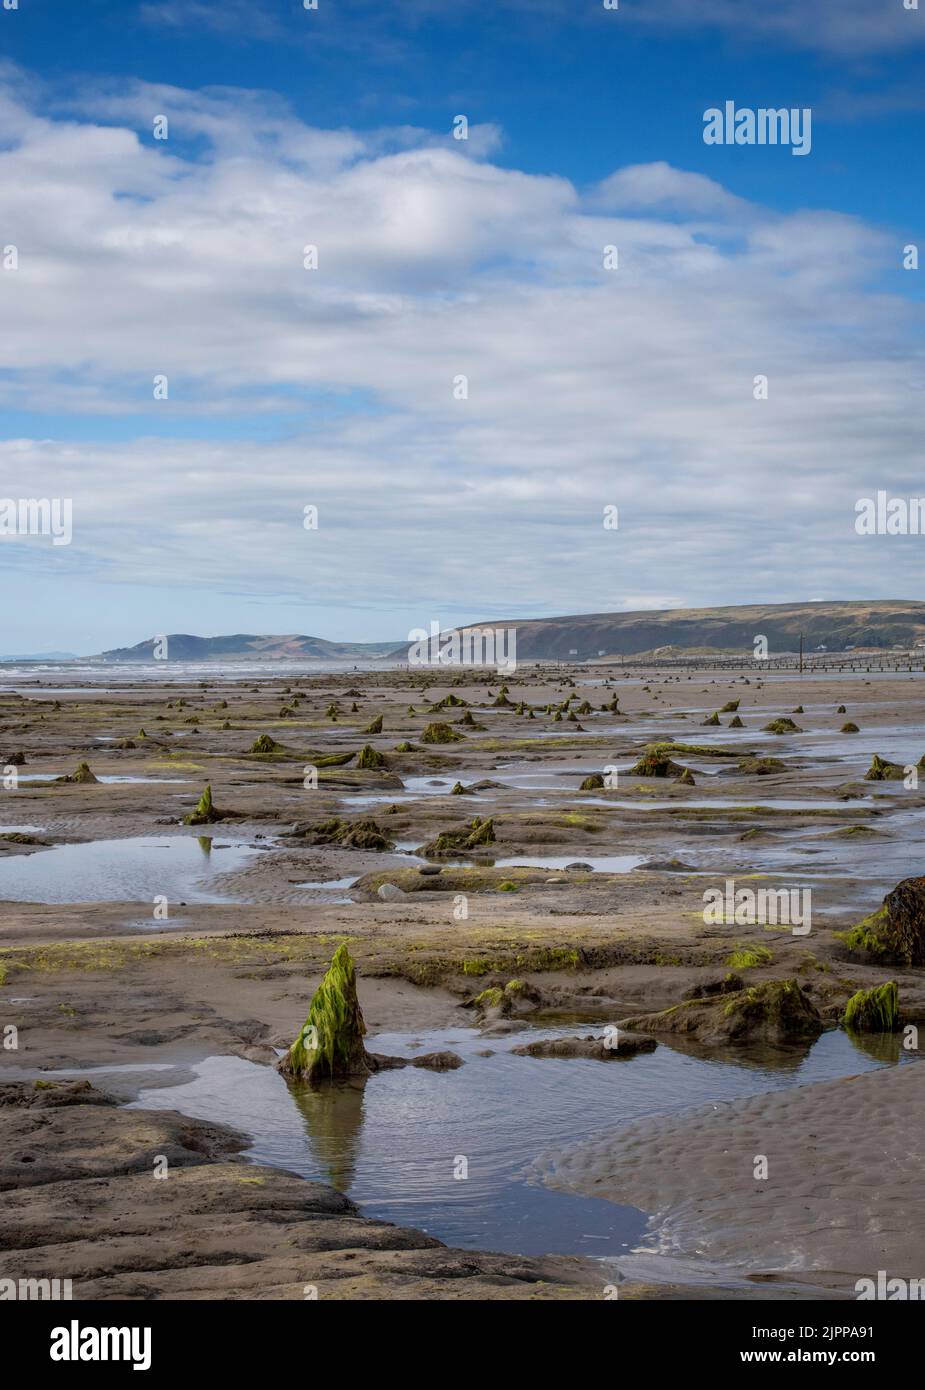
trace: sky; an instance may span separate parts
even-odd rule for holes
[[[922,536],[857,534],[859,498],[920,496],[925,405],[922,270],[908,268],[910,247],[924,247],[925,5],[904,0],[618,0],[325,0],[55,0],[0,1],[0,502],[37,497],[71,505],[69,544],[19,529],[0,536],[0,653],[101,651],[164,633],[297,632],[341,640],[402,640],[414,628],[556,614],[739,603],[922,597]],[[811,111],[807,153],[785,144],[706,144],[704,112],[732,108]]]

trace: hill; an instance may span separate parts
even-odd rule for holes
[[[166,634],[167,656],[170,661],[218,661],[315,659],[329,661],[367,660],[383,657],[394,651],[397,645],[394,641],[377,643],[335,642],[304,635],[264,635],[240,634],[212,637],[202,637],[186,634]],[[156,645],[161,639],[152,638],[131,647],[118,648],[103,652],[95,659],[111,662],[154,662]]]
[[[460,632],[476,631],[480,628],[515,628],[517,662],[546,659],[601,660],[618,657],[690,655],[709,652],[750,655],[757,635],[765,636],[772,656],[798,651],[802,632],[807,655],[823,648],[831,652],[859,649],[889,650],[895,646],[909,648],[925,642],[925,601],[880,600],[866,601],[742,605],[711,608],[632,611],[535,619],[514,619],[469,625]],[[392,655],[402,660],[408,649],[405,644]]]

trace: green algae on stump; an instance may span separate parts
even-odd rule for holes
[[[764,731],[779,735],[790,733],[804,732],[793,720],[788,717],[781,717],[772,721],[764,727]]]
[[[858,1032],[894,1032],[898,1027],[898,986],[893,980],[877,987],[859,990],[848,1000],[842,1022],[847,1029]]]
[[[374,735],[382,733],[383,729],[383,715],[378,715],[363,732],[367,735]]]
[[[293,835],[313,845],[337,844],[347,848],[384,851],[393,849],[393,843],[373,819],[350,822],[334,817],[329,820],[295,827]]]
[[[255,741],[250,750],[252,754],[265,755],[274,753],[280,750],[282,746],[278,743],[270,736],[266,734],[261,734]]]
[[[67,774],[56,779],[57,782],[74,784],[78,783],[91,784],[97,784],[98,780],[91,770],[87,762],[84,761],[79,763],[77,768],[73,774]]]
[[[836,932],[835,936],[841,940],[849,950],[873,959],[899,963],[908,966],[925,966],[925,876],[915,876],[903,880],[886,895],[880,908],[863,919],[847,932]]]
[[[777,1043],[793,1038],[814,1037],[822,1031],[823,1021],[809,996],[793,978],[750,986],[743,990],[709,999],[694,999],[658,1013],[641,1015],[620,1021],[618,1027],[648,1032],[669,1032],[690,1034],[707,1041],[735,1041],[758,1040]]]
[[[363,1040],[366,1029],[357,995],[355,966],[345,944],[336,949],[328,970],[313,996],[305,1022],[298,1036],[278,1064],[278,1068],[284,1075],[310,1082],[368,1075],[370,1068]]]
[[[377,770],[386,766],[386,761],[384,755],[367,743],[360,752],[357,758],[356,768],[366,770]]]
[[[207,784],[195,809],[185,817],[183,823],[187,825],[196,825],[213,823],[221,819],[220,813],[214,808],[211,785]]]
[[[496,839],[491,818],[482,821],[477,816],[470,824],[459,830],[443,832],[439,834],[422,848],[421,853],[426,857],[439,857],[447,855],[454,855],[479,848],[484,845],[494,843]]]
[[[630,770],[630,774],[646,777],[659,777],[678,776],[686,770],[682,765],[672,761],[668,754],[665,746],[656,744],[648,746],[644,753],[637,761]]]
[[[874,753],[870,768],[865,775],[865,780],[877,781],[888,780],[903,780],[905,776],[905,769],[903,765],[897,764]]]
[[[440,722],[431,722],[425,728],[421,736],[421,741],[426,744],[445,744],[462,740],[463,736],[448,724]]]

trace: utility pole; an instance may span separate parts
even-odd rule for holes
[[[801,676],[803,672],[803,657],[804,641],[803,634],[801,631],[800,638],[799,661],[799,670]]]

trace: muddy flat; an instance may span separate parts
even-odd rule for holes
[[[393,670],[193,677],[180,668],[150,682],[23,683],[0,691],[0,997],[3,1025],[4,1247],[31,1278],[52,1246],[74,1254],[54,1267],[93,1297],[303,1298],[307,1283],[323,1298],[598,1297],[612,1284],[635,1297],[852,1297],[855,1281],[882,1268],[911,1277],[925,1213],[907,1194],[922,1184],[917,1027],[925,1018],[923,970],[854,951],[844,935],[923,865],[922,673],[779,674],[531,667],[501,678],[493,672]],[[354,957],[370,1047],[404,1058],[451,1049],[463,1065],[446,1074],[408,1067],[307,1096],[276,1073],[339,942]],[[725,1003],[792,981],[806,1029],[731,1028]],[[640,1017],[658,1046],[603,1061],[523,1046],[625,1031]],[[848,1000],[893,980],[900,1010],[891,1030],[859,1033],[842,1026]],[[901,768],[901,776],[867,779],[875,757]],[[188,824],[207,785],[214,807],[203,823]],[[773,912],[735,912],[743,889]],[[132,1213],[132,1258],[117,1234]],[[169,1177],[154,1179],[155,1157],[167,1152]],[[708,918],[707,894],[726,905]],[[81,1179],[67,1211],[68,1177]]]

